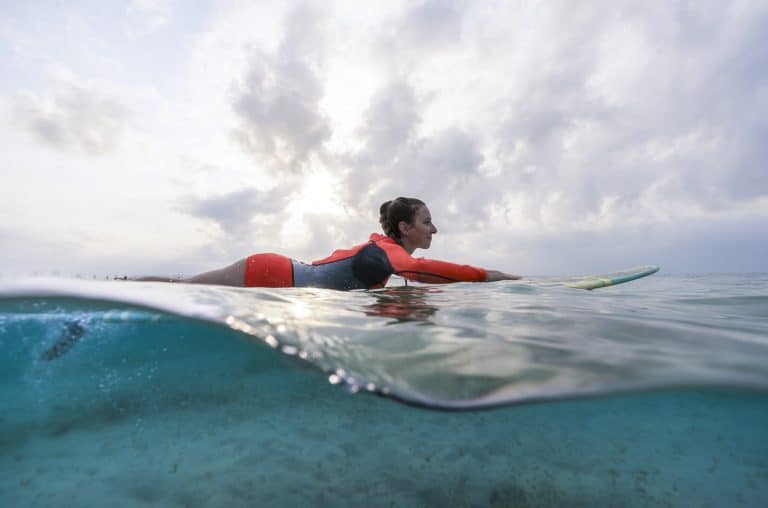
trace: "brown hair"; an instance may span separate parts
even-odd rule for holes
[[[384,202],[380,207],[380,216],[379,221],[385,234],[399,242],[400,242],[400,235],[399,224],[402,220],[409,224],[413,224],[414,217],[417,211],[420,206],[425,206],[424,202],[416,198],[398,197],[396,199]]]

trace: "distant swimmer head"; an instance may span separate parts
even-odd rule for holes
[[[393,200],[383,203],[380,208],[380,223],[385,234],[398,242],[411,254],[417,248],[428,249],[431,243],[431,236],[438,232],[433,223],[429,210],[424,202],[415,198],[399,197]]]

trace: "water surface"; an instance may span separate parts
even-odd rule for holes
[[[0,502],[6,506],[142,506],[362,505],[385,506],[762,506],[768,492],[768,275],[685,276],[658,276],[591,292],[566,288],[556,279],[486,284],[392,287],[376,291],[344,292],[313,289],[238,289],[206,286],[51,279],[0,280]]]

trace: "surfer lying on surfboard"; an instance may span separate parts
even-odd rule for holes
[[[380,208],[380,223],[385,234],[372,233],[368,241],[348,249],[335,250],[329,257],[306,264],[275,253],[254,254],[229,266],[183,279],[164,277],[140,277],[132,280],[195,283],[253,287],[317,287],[343,290],[381,288],[385,286],[390,276],[395,274],[408,279],[427,283],[482,282],[518,279],[522,277],[499,271],[429,259],[411,257],[417,248],[426,249],[430,247],[432,237],[437,231],[428,208],[423,201],[413,198],[398,197],[394,200],[383,203]]]

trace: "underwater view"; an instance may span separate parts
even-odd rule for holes
[[[306,288],[264,289],[65,278],[0,278],[0,506],[225,507],[276,506],[499,506],[520,507],[765,506],[768,501],[768,274],[666,275],[662,273],[629,283],[590,291],[574,288],[553,277],[487,284],[403,285],[401,278],[385,289],[347,292]]]

